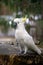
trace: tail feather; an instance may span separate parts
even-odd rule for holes
[[[32,43],[30,43],[31,48],[40,55],[41,55],[41,51],[35,44],[33,40],[33,38],[31,38]]]
[[[35,45],[33,45],[33,50],[39,54],[40,56],[41,54],[41,50]]]

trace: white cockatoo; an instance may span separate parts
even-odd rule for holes
[[[26,18],[22,19],[24,18],[15,18],[14,21],[16,27],[15,36],[15,37],[17,41],[21,46],[23,49],[24,47],[24,53],[25,55],[29,48],[30,49],[34,51],[40,55],[41,54],[41,50],[36,46],[33,40],[32,36],[29,35],[25,28],[24,24],[25,22],[23,21],[26,21]]]

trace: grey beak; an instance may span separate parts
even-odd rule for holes
[[[13,23],[15,30],[17,26],[17,23],[15,21],[14,24]]]

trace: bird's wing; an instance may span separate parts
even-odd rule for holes
[[[23,35],[23,38],[25,42],[31,42],[32,38],[32,36],[30,36],[27,32],[26,30]]]

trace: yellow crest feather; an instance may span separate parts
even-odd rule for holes
[[[26,22],[27,17],[23,17],[25,18],[22,18],[22,22]]]

